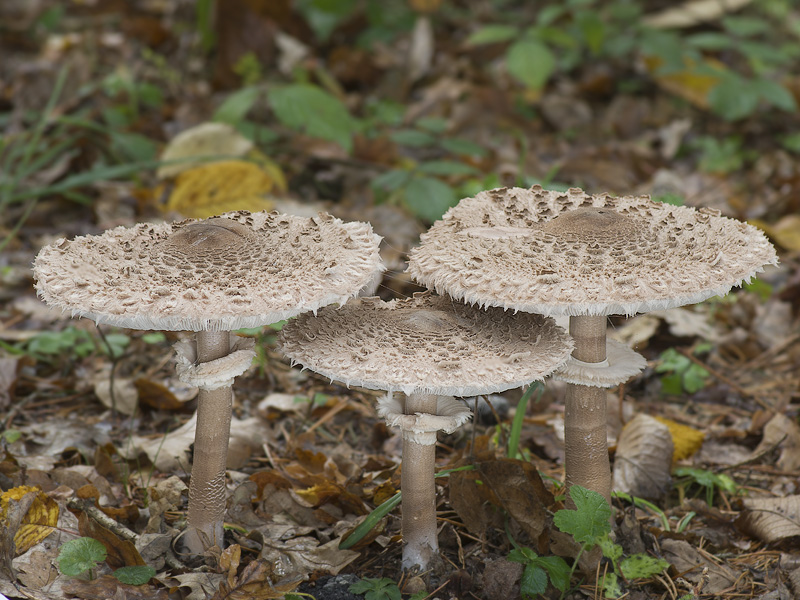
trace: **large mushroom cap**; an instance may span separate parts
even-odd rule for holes
[[[33,265],[37,291],[47,303],[103,323],[136,329],[225,331],[268,324],[336,302],[344,303],[383,269],[378,252],[379,238],[366,223],[345,223],[325,213],[311,219],[266,212],[254,213],[239,211],[204,220],[187,220],[175,223],[114,228],[96,236],[82,236],[69,241],[62,239],[40,251]]]
[[[479,193],[476,197],[462,200],[422,235],[422,245],[412,250],[408,270],[414,279],[428,287],[470,303],[552,315],[585,315],[632,314],[694,303],[724,293],[763,270],[764,265],[777,263],[776,252],[763,233],[751,225],[720,216],[717,211],[674,206],[652,201],[647,197],[589,195],[576,188],[564,193],[544,190],[538,185],[530,189],[504,188]]]
[[[340,308],[324,308],[316,316],[302,315],[282,328],[279,349],[295,362],[333,380],[372,389],[453,396],[466,396],[494,392],[521,386],[543,378],[567,360],[572,349],[572,343],[568,335],[549,318],[525,313],[510,314],[500,309],[483,310],[422,292],[409,299],[384,302],[377,298],[355,299]]]

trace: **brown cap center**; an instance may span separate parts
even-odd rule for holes
[[[543,230],[559,237],[572,235],[583,236],[590,233],[603,235],[605,237],[610,237],[616,234],[621,235],[625,234],[630,228],[628,218],[612,209],[604,207],[585,207],[566,212],[543,224]]]
[[[243,245],[248,239],[250,230],[244,225],[235,221],[224,218],[213,218],[205,221],[191,224],[183,227],[169,237],[169,241],[172,246],[185,254],[203,253],[215,250],[221,250]]]

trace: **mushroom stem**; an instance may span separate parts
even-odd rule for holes
[[[565,400],[565,479],[568,487],[576,484],[602,494],[611,503],[611,477],[607,439],[607,412],[606,389],[599,387],[568,384]],[[598,363],[606,360],[606,316],[571,316],[569,328],[575,345],[572,355],[575,359],[590,363]]]
[[[435,454],[436,432],[417,432],[404,428],[403,437],[401,478],[402,504],[402,528],[403,548],[402,567],[407,570],[416,567],[426,570],[429,564],[438,557],[438,545],[436,521],[435,484]],[[419,413],[437,414],[437,395],[411,394],[406,399],[404,412],[411,415]]]
[[[227,385],[214,390],[199,390],[197,419],[189,493],[188,522],[184,542],[190,553],[200,554],[213,545],[223,548],[223,520],[225,509],[226,486],[225,479],[232,407],[232,387]],[[196,335],[198,363],[208,362],[228,355],[230,351],[230,332],[199,331]]]

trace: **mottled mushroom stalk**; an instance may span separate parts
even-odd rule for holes
[[[207,219],[118,227],[97,236],[82,236],[70,241],[63,239],[41,250],[33,266],[39,294],[49,304],[102,323],[134,329],[196,332],[195,340],[177,342],[177,373],[182,381],[199,389],[187,524],[183,541],[189,553],[199,555],[212,547],[223,547],[223,519],[225,511],[227,453],[231,422],[232,388],[235,377],[247,371],[255,355],[253,340],[231,336],[232,331],[271,324],[334,303],[342,304],[369,283],[384,269],[378,252],[380,239],[367,223],[347,223],[323,213],[312,219],[270,212],[253,213],[238,211]]]
[[[337,310],[321,309],[316,316],[302,315],[285,326],[280,333],[279,349],[293,361],[326,377],[346,384],[389,391],[387,397],[379,401],[378,412],[391,427],[400,427],[403,438],[401,473],[403,553],[402,568],[428,570],[438,563],[435,481],[435,444],[438,431],[452,432],[470,417],[468,407],[453,398],[493,393],[522,386],[541,379],[566,361],[572,348],[571,339],[550,319],[526,313],[513,314],[497,309],[483,310],[425,293],[407,299],[384,302],[377,297],[354,300]],[[393,391],[401,391],[406,395],[402,402],[394,398]]]
[[[607,501],[611,502],[611,477],[607,438],[607,409],[606,392],[605,388],[578,384],[567,384],[564,419],[565,437],[565,478],[567,486],[576,484],[603,494]],[[569,331],[576,345],[571,357],[585,363],[604,363],[606,359],[606,316],[574,316],[570,318]]]

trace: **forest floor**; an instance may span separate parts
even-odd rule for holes
[[[0,4],[0,221],[0,598],[278,598],[306,592],[317,598],[516,598],[531,590],[535,561],[515,562],[521,547],[542,557],[574,558],[574,550],[551,519],[563,505],[563,384],[548,380],[540,395],[520,406],[520,389],[490,398],[491,409],[437,444],[437,471],[473,465],[436,481],[442,567],[420,579],[401,572],[400,508],[383,517],[352,549],[338,547],[355,526],[399,491],[400,438],[374,412],[378,392],[345,387],[292,367],[275,349],[276,327],[241,333],[255,339],[259,357],[236,382],[228,477],[227,550],[196,564],[173,554],[172,545],[184,523],[197,391],[177,380],[172,344],[189,334],[114,329],[48,309],[36,296],[30,264],[43,244],[137,222],[215,215],[234,208],[269,209],[369,221],[384,240],[381,250],[388,269],[377,293],[386,300],[421,291],[404,272],[406,254],[433,220],[460,198],[498,186],[580,187],[591,193],[648,194],[664,201],[714,209],[762,228],[776,246],[781,261],[732,294],[693,306],[610,320],[610,334],[647,358],[647,369],[608,394],[610,451],[617,478],[650,502],[614,498],[614,534],[625,558],[641,553],[670,563],[663,571],[644,578],[625,577],[618,561],[604,560],[594,572],[575,570],[563,594],[550,584],[543,598],[782,599],[800,597],[800,116],[800,13],[789,0],[706,3],[640,2],[641,14],[625,17],[625,1],[527,3],[506,1],[308,2],[232,0],[214,16],[213,3],[175,0],[102,1],[8,0]],[[238,178],[234,166],[213,163],[181,173],[163,172],[159,158],[178,133],[211,120],[231,126],[218,144],[260,170]],[[65,542],[92,537],[112,551],[75,577],[58,559]],[[626,426],[655,441],[667,423],[675,452],[654,441],[632,456],[620,456],[617,442]],[[654,486],[619,465],[664,463],[672,463],[669,483]],[[542,526],[528,522],[527,501],[540,480],[551,494]],[[157,573],[143,585],[124,584],[110,573],[122,567],[147,564]],[[518,406],[525,410],[518,442],[509,443]]]

